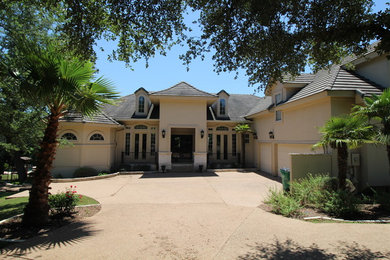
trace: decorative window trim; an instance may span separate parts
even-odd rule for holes
[[[147,130],[148,128],[148,126],[144,125],[143,125],[139,124],[141,125],[136,125],[135,124],[134,129],[139,130]]]
[[[61,134],[61,139],[65,139],[69,141],[78,141],[77,135],[74,133],[69,131],[65,131],[63,132],[65,133]],[[69,136],[67,137],[63,138],[65,137],[63,136]],[[71,139],[67,138],[69,137],[73,139]]]
[[[217,129],[215,130],[220,131],[229,131],[229,128],[225,126],[219,126],[215,128]]]
[[[104,141],[105,139],[103,135],[100,133],[97,132],[93,133],[91,136],[90,134],[89,140],[92,141]]]

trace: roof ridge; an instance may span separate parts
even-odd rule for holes
[[[338,70],[335,76],[334,77],[334,78],[331,83],[330,85],[330,89],[331,91],[337,79],[340,72],[341,66],[337,65]]]
[[[117,121],[110,116],[106,114],[103,110],[100,110],[100,113],[105,116],[105,117],[111,121],[116,124],[119,124]]]
[[[153,95],[158,94],[158,93],[172,89],[175,87],[176,87],[180,84],[182,84],[182,83],[187,85],[195,90],[205,94],[215,96],[215,94],[210,93],[199,89],[188,83],[184,81],[179,81],[181,82],[177,83],[174,85],[170,87],[169,88],[154,92],[154,93],[151,94]]]

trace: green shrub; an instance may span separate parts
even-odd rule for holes
[[[360,202],[358,198],[348,191],[340,190],[328,192],[328,198],[322,206],[321,210],[333,216],[339,217],[348,218],[358,215],[359,211],[358,206],[359,202]]]
[[[302,206],[306,206],[314,208],[318,208],[322,206],[327,199],[327,191],[330,191],[337,187],[337,179],[335,185],[335,179],[326,175],[318,175],[314,176],[309,173],[307,177],[291,183],[291,196],[295,198]]]
[[[282,191],[270,190],[269,196],[266,203],[271,205],[273,212],[289,217],[298,215],[301,207],[310,207],[326,213],[333,216],[340,217],[351,217],[358,214],[358,205],[360,201],[354,194],[349,191],[343,191],[337,190],[337,179],[324,175],[318,175],[314,176],[310,174],[307,177],[291,183],[291,189],[290,193],[283,193]]]
[[[65,192],[57,193],[59,194],[49,195],[49,204],[50,208],[55,215],[59,215],[62,216],[67,215],[71,215],[74,211],[75,207],[81,198],[81,195],[78,195],[75,189],[77,187],[71,185],[69,189],[68,187]]]
[[[272,209],[272,212],[288,217],[296,217],[300,215],[300,213],[301,205],[291,196],[287,193],[273,189],[269,189],[269,195],[265,202],[267,204],[271,205]]]
[[[98,175],[98,171],[96,169],[89,167],[83,167],[76,169],[73,175],[74,178],[85,177],[97,176]]]
[[[103,176],[108,175],[108,173],[102,172],[97,175],[99,176]]]

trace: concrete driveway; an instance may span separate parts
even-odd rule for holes
[[[390,225],[382,224],[340,224],[328,223],[316,224],[283,217],[268,213],[257,207],[261,203],[270,187],[281,188],[281,184],[255,173],[220,172],[210,176],[179,177],[180,174],[162,178],[158,175],[132,175],[94,181],[52,185],[53,191],[60,191],[71,184],[77,186],[78,192],[95,198],[101,202],[102,210],[97,214],[78,223],[63,227],[43,237],[33,238],[1,253],[7,258],[20,257],[26,259],[205,259],[359,259],[390,258]]]

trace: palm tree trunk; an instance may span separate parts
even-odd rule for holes
[[[40,226],[47,223],[49,215],[48,194],[49,196],[49,186],[51,182],[51,174],[50,172],[55,155],[57,146],[57,140],[58,120],[60,116],[52,113],[49,117],[45,131],[39,154],[38,154],[36,170],[33,174],[33,180],[32,187],[30,192],[29,201],[24,210],[23,225],[28,226]]]
[[[339,189],[340,189],[344,190],[346,187],[346,180],[348,165],[348,149],[346,144],[344,143],[337,147],[338,165],[338,175]]]

